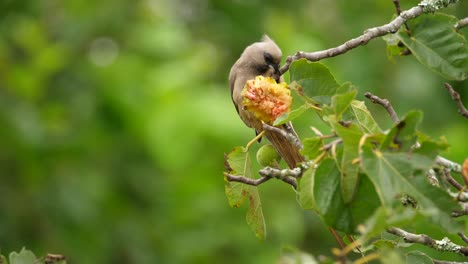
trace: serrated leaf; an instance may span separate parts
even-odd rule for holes
[[[406,254],[406,263],[408,264],[412,264],[416,263],[421,264],[432,264],[434,263],[432,259],[430,257],[423,253],[418,251],[412,251]]]
[[[357,93],[357,90],[349,83],[347,83],[343,85],[338,89],[348,90],[347,92],[334,95],[332,98],[331,107],[333,109],[334,113],[338,120],[339,120],[341,116],[348,108],[355,97]],[[346,88],[341,88],[344,87]]]
[[[366,104],[362,101],[353,100],[350,106],[350,110],[356,121],[359,126],[364,133],[373,134],[380,133],[381,131],[380,127],[378,125],[369,111],[365,105]]]
[[[231,207],[240,207],[247,198],[249,201],[249,205],[246,214],[246,219],[247,223],[251,229],[259,239],[264,240],[266,235],[266,228],[260,198],[256,187],[237,182],[230,182],[226,180],[225,193]],[[241,147],[235,147],[226,157],[226,167],[227,173],[234,175],[247,177],[248,178],[253,178],[253,171],[249,154],[245,148]]]
[[[456,80],[460,81],[466,79],[468,75],[468,47],[467,42],[463,36],[455,31],[454,25],[459,21],[456,17],[439,13],[433,14],[424,14],[407,22],[411,32],[410,36],[402,30],[396,34],[399,38],[412,53],[421,63],[449,80]]]
[[[258,239],[264,240],[266,236],[266,227],[260,199],[257,188],[253,186],[249,186],[249,206],[246,213],[246,219],[247,223]]]
[[[381,145],[380,150],[392,150],[405,152],[410,150],[415,144],[417,139],[416,130],[417,126],[421,123],[422,119],[422,112],[418,111],[410,111],[399,123],[395,124],[385,138]]]
[[[11,252],[9,256],[9,263],[12,264],[35,264],[37,259],[33,252],[24,248],[22,248],[22,249],[19,253],[15,252]]]
[[[280,116],[274,121],[273,125],[276,126],[289,122],[302,115],[309,107],[307,103],[289,112],[285,113]]]
[[[345,204],[346,203],[350,202],[354,194],[357,187],[358,182],[358,178],[359,164],[353,161],[359,157],[359,142],[363,134],[360,130],[358,126],[353,123],[347,126],[344,126],[336,122],[331,122],[333,128],[338,136],[342,139],[343,143],[343,153],[341,161],[341,190]]]
[[[305,156],[309,160],[311,160],[318,156],[324,143],[322,138],[317,137],[313,137],[315,138],[307,138],[302,141],[303,145],[303,149],[301,150],[301,154]]]
[[[301,59],[292,63],[289,70],[291,82],[295,81],[302,86],[302,91],[304,95],[313,101],[323,104],[329,104],[332,96],[335,94],[339,86],[335,79],[326,66],[320,63],[314,63],[310,62],[305,59]]]
[[[401,204],[399,207],[393,208],[383,206],[377,209],[373,215],[367,219],[361,231],[361,239],[366,240],[370,239],[373,237],[377,236],[392,226],[400,226],[409,224],[416,216],[417,212],[411,208],[403,207]]]
[[[242,175],[246,177],[251,178],[252,176],[251,172],[246,167],[248,155],[247,151],[242,147],[236,147],[225,157],[227,165],[227,173],[235,175]],[[245,184],[237,182],[230,182],[226,180],[225,183],[225,193],[229,203],[231,207],[239,208],[244,202],[247,195],[247,190],[249,186]]]
[[[361,152],[361,166],[364,171],[372,181],[382,203],[389,208],[399,204],[399,198],[408,195],[416,200],[420,212],[445,229],[450,232],[459,230],[460,226],[450,216],[451,212],[458,207],[457,203],[443,190],[428,183],[425,174],[426,172],[434,162],[434,154],[437,153],[436,149],[441,147],[436,144],[427,147],[423,145],[431,144],[425,141],[421,147],[422,151],[414,151],[413,153],[397,152],[384,152],[374,149],[369,145],[363,145]]]

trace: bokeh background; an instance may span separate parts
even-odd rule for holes
[[[330,254],[330,248],[336,246],[327,230],[314,213],[301,211],[290,187],[274,181],[259,187],[269,235],[266,241],[258,241],[245,222],[245,208],[230,209],[224,195],[223,154],[236,146],[245,144],[254,135],[237,116],[230,98],[227,78],[230,68],[245,46],[260,39],[263,33],[269,34],[288,56],[299,50],[312,51],[333,47],[362,33],[364,29],[383,24],[391,19],[395,11],[392,1],[299,0],[295,1],[225,0],[108,0],[94,1],[72,0],[0,0],[0,249],[4,254],[25,246],[41,256],[48,252],[65,254],[71,263],[275,263],[284,248],[293,247],[312,253]],[[444,156],[460,162],[466,157],[468,122],[459,115],[456,107],[443,87],[443,80],[410,56],[388,61],[383,40],[379,39],[339,57],[324,60],[340,82],[351,81],[359,88],[358,99],[364,100],[363,93],[369,91],[390,99],[400,116],[410,109],[420,109],[426,114],[421,130],[434,137],[444,136],[452,146]],[[307,116],[297,122],[296,127],[302,137],[311,134],[309,125],[321,126]],[[468,15],[468,2],[462,2],[443,11],[462,18]],[[392,122],[380,107],[368,104],[383,128]],[[468,105],[467,81],[453,84]],[[415,5],[418,1],[401,0],[404,9]]]

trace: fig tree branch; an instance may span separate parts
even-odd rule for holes
[[[460,232],[458,233],[457,233],[464,242],[468,244],[468,237],[464,234]]]
[[[304,58],[310,61],[318,61],[325,58],[334,57],[345,53],[357,47],[365,45],[371,40],[388,34],[393,34],[397,32],[406,21],[413,19],[424,13],[433,12],[456,2],[455,0],[445,0],[441,1],[427,0],[423,0],[417,5],[408,10],[402,12],[394,19],[390,22],[381,26],[366,29],[363,34],[344,43],[336,47],[325,50],[313,52],[308,52],[298,51],[295,55],[287,57],[286,62],[280,69],[281,74],[285,73],[289,68],[292,62]]]
[[[225,173],[225,175],[228,181],[233,182],[238,182],[243,183],[248,185],[257,186],[271,179],[271,177],[262,177],[258,179],[254,179],[248,178],[244,176],[233,175],[228,173]]]
[[[373,103],[378,104],[384,107],[390,116],[392,120],[394,123],[398,123],[400,121],[399,120],[398,116],[393,107],[388,99],[382,99],[377,96],[374,95],[369,92],[367,92],[363,95],[367,98]]]
[[[423,234],[417,234],[411,233],[399,228],[392,227],[387,230],[387,232],[400,237],[404,239],[405,242],[422,244],[440,251],[453,252],[461,255],[468,256],[468,247],[461,246],[452,242],[451,240],[445,237],[441,240],[436,240],[427,235]]]
[[[370,99],[372,103],[378,104],[384,107],[387,111],[391,117],[393,122],[397,123],[400,121],[396,113],[388,99],[383,99],[369,92],[365,92],[365,96]],[[458,172],[456,173],[461,173],[462,169],[461,165],[457,163],[440,156],[436,156],[435,163],[440,166],[444,167],[451,171]]]
[[[398,0],[392,0],[394,4],[396,10],[396,14],[399,15],[401,14],[402,10],[400,5],[400,1]],[[407,31],[409,31],[409,27],[406,22],[404,24]]]
[[[466,118],[468,118],[468,111],[464,106],[459,93],[454,90],[452,86],[448,83],[443,84],[450,94],[453,101],[455,101],[458,107],[459,111],[460,114]]]
[[[455,26],[456,30],[459,30],[468,25],[468,17],[467,17],[465,18],[464,18],[458,21],[456,25]]]

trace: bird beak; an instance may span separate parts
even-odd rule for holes
[[[273,73],[272,77],[279,83],[280,77],[279,64],[269,64],[270,68],[272,68],[274,73]]]

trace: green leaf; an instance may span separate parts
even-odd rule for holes
[[[227,173],[234,175],[242,175],[249,178],[253,178],[251,172],[246,167],[248,157],[248,153],[246,152],[245,148],[241,147],[235,147],[225,158],[225,163],[227,168]],[[225,193],[229,203],[231,207],[239,208],[245,200],[249,186],[245,184],[237,182],[230,182],[226,180],[225,183]]]
[[[348,109],[351,103],[355,97],[357,93],[357,90],[349,83],[347,83],[343,85],[337,90],[347,90],[347,91],[343,93],[339,93],[333,96],[332,97],[331,102],[331,106],[326,111],[324,106],[323,115],[331,115],[331,114],[335,115],[336,120],[341,120],[341,117],[344,112]]]
[[[5,256],[1,255],[0,256],[0,263],[3,264],[8,264],[7,260],[6,260]]]
[[[380,259],[382,264],[404,264],[405,262],[403,258],[399,253],[399,252],[395,250],[385,249],[384,249],[379,252],[380,256],[381,255]]]
[[[253,186],[249,186],[249,201],[250,201],[248,209],[247,208],[246,219],[247,223],[251,229],[255,234],[258,239],[264,240],[266,236],[266,227],[260,199],[257,188]]]
[[[289,246],[282,249],[281,255],[279,261],[274,263],[289,264],[317,264],[319,263],[314,257],[314,256],[300,250],[296,248],[293,248]],[[323,261],[320,261],[320,263],[324,263]]]
[[[314,63],[310,62],[305,59],[301,59],[292,63],[290,69],[289,68],[291,82],[295,81],[302,86],[302,90],[305,96],[309,98],[313,101],[323,104],[329,104],[332,96],[335,94],[339,86],[335,79],[327,67],[320,63]]]
[[[454,26],[458,20],[456,17],[439,13],[433,14],[425,14],[407,22],[411,32],[409,36],[404,30],[400,30],[397,36],[421,63],[449,80],[456,80],[460,81],[466,79],[468,75],[468,47],[467,42],[463,36],[456,32]]]
[[[19,253],[13,252],[10,253],[9,258],[9,263],[12,264],[35,264],[37,259],[33,252],[24,248],[22,248],[22,249]]]
[[[408,195],[417,201],[419,212],[427,216],[433,222],[438,224],[443,228],[450,232],[459,230],[460,226],[450,216],[451,212],[458,207],[457,203],[453,201],[449,194],[437,187],[433,186],[428,182],[425,174],[434,162],[434,155],[439,150],[444,148],[440,145],[435,143],[423,142],[421,150],[411,153],[397,152],[384,152],[374,149],[369,145],[363,145],[361,153],[361,162],[362,168],[371,180],[383,204],[389,208],[399,205],[399,198]]]
[[[291,111],[283,114],[276,119],[273,124],[275,126],[277,126],[289,122],[302,115],[309,107],[307,103],[304,104],[298,108]]]
[[[409,264],[417,263],[420,264],[432,264],[434,263],[432,259],[430,257],[423,253],[418,251],[412,251],[406,254],[406,263]]]
[[[401,52],[403,52],[405,49],[404,45],[399,45],[400,41],[397,34],[388,34],[382,37],[382,39],[386,42],[387,46],[386,51],[387,49],[387,56],[389,60],[393,62],[393,58],[396,56],[400,56]],[[394,19],[393,17],[392,20]]]
[[[302,141],[303,145],[303,149],[301,150],[301,154],[305,156],[309,160],[311,160],[318,156],[321,151],[321,149],[323,146],[323,139],[322,139],[318,137],[313,137],[315,138],[307,138]]]
[[[323,160],[315,171],[313,178],[313,182],[311,187],[313,191],[313,197],[316,209],[327,225],[344,232],[349,233],[355,233],[357,225],[362,223],[373,214],[374,210],[380,205],[371,182],[365,177],[361,177],[361,181],[359,185],[353,200],[351,203],[345,204],[341,192],[340,173],[334,160],[329,157]]]
[[[373,237],[377,236],[386,230],[389,226],[399,226],[406,225],[410,223],[415,219],[417,212],[411,208],[405,207],[401,205],[395,208],[385,207],[383,206],[377,209],[373,215],[367,219],[365,223],[361,229],[361,239],[365,240],[369,240]]]
[[[394,125],[394,126],[386,136],[380,148],[381,150],[385,150],[389,149],[399,151],[409,151],[413,147],[417,140],[416,131],[417,126],[421,123],[422,117],[422,112],[418,111],[411,111],[398,123]]]
[[[251,229],[259,239],[264,240],[266,235],[266,228],[260,198],[256,187],[237,182],[230,182],[226,180],[225,192],[231,207],[240,207],[248,197],[249,203],[246,214],[246,219],[247,223]],[[249,178],[253,178],[253,171],[249,154],[245,148],[241,147],[236,147],[225,157],[226,169],[228,173],[233,175],[242,176]]]
[[[350,231],[351,227],[351,218],[349,210],[346,209],[343,201],[340,189],[340,173],[333,159],[327,158],[322,161],[315,172],[313,188],[313,194],[317,209],[319,213],[327,224],[339,230],[345,231]]]
[[[350,202],[353,197],[355,191],[357,187],[358,182],[358,178],[359,164],[352,162],[359,157],[359,142],[363,134],[357,125],[353,123],[347,126],[344,126],[336,122],[331,122],[333,128],[338,136],[342,139],[343,143],[343,153],[341,163],[341,190],[345,204],[346,203]]]
[[[357,123],[363,132],[366,133],[372,134],[381,133],[381,129],[380,128],[374,119],[372,115],[366,107],[364,102],[362,101],[353,100],[350,106],[350,110],[352,114],[357,122]]]
[[[303,174],[299,181],[298,188],[298,201],[301,208],[306,209],[314,209],[316,208],[313,196],[313,190],[314,184],[313,180],[314,174],[314,170],[311,168],[306,171]]]

